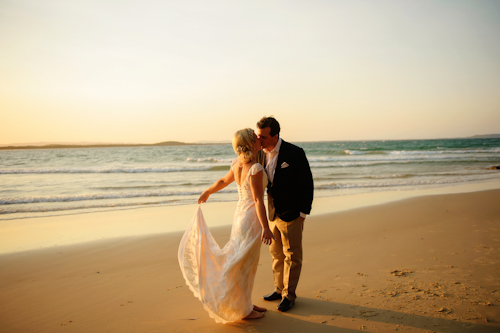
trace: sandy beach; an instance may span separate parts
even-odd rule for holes
[[[450,193],[430,192],[425,195],[406,198],[404,194],[357,208],[339,211],[335,204],[343,203],[341,198],[320,198],[315,212],[307,219],[304,234],[305,257],[296,306],[286,314],[276,311],[277,303],[263,301],[261,296],[273,290],[269,250],[263,245],[253,293],[254,304],[268,308],[265,318],[223,325],[213,321],[185,285],[177,261],[177,249],[182,233],[164,221],[166,216],[190,221],[194,206],[154,208],[63,216],[50,218],[21,220],[2,227],[2,240],[14,239],[8,245],[4,242],[0,263],[0,332],[332,332],[366,331],[371,332],[401,331],[410,332],[498,332],[500,328],[500,242],[500,189],[486,189],[480,187],[466,193]],[[207,204],[202,207],[215,239],[222,245],[229,237],[230,227],[214,223],[231,219],[235,203]],[[23,232],[36,225],[40,226],[38,232],[30,232],[24,245],[15,246]],[[48,242],[47,237],[54,230],[63,230]],[[108,237],[110,228],[114,230],[114,237]],[[110,221],[106,226],[99,222],[103,219]],[[146,222],[137,225],[137,218],[141,218]],[[69,237],[66,230],[74,230]],[[123,234],[115,232],[123,228]]]
[[[173,333],[286,333],[319,332],[500,333],[500,0],[454,1],[370,1],[364,0],[296,1],[118,1],[0,0],[0,292],[0,333]],[[265,244],[245,244],[259,233],[260,221],[253,221],[252,198],[261,196],[260,167],[265,168],[263,195],[266,209],[274,196],[275,212],[286,219],[299,211],[309,214],[303,223],[302,247],[295,243],[300,227],[283,225],[283,242],[302,263],[297,289],[290,287],[291,309],[262,299],[275,290],[269,242],[275,238],[274,255],[279,232],[270,235],[263,220]],[[204,304],[218,304],[213,314],[236,305],[239,293],[249,303],[234,319],[252,314],[250,300],[265,317],[224,324],[215,323],[193,292],[198,284]],[[182,256],[192,263],[181,264],[184,272],[192,268],[215,283],[196,281],[187,286],[178,260],[179,244],[200,208],[210,233],[194,234]],[[216,260],[190,260],[205,257],[192,249],[199,239],[208,239],[210,247],[199,247]],[[283,278],[294,284],[294,264],[287,260]],[[257,200],[257,213],[262,221],[262,204]],[[205,292],[204,286],[214,286],[217,292]],[[210,235],[224,251],[217,252]],[[230,295],[218,303],[216,294]]]

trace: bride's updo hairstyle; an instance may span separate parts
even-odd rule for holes
[[[238,156],[240,163],[247,163],[252,160],[253,156],[252,148],[255,142],[255,136],[254,131],[250,128],[246,128],[241,130],[240,130],[235,133],[232,142],[234,151]]]

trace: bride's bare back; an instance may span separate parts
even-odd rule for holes
[[[242,165],[239,161],[237,162],[236,163],[235,167],[233,170],[235,176],[235,180],[237,184],[241,186],[243,180],[245,180],[249,170],[255,163],[256,162],[251,162],[243,164]]]

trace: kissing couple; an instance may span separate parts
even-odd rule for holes
[[[233,322],[244,319],[256,319],[264,317],[265,308],[254,305],[251,296],[260,254],[261,241],[268,246],[272,257],[272,267],[275,287],[273,292],[263,297],[267,301],[279,300],[278,310],[282,312],[287,311],[294,306],[296,298],[296,290],[302,266],[302,236],[305,217],[310,213],[313,199],[313,181],[309,164],[303,149],[285,141],[280,136],[280,125],[274,117],[263,117],[257,124],[256,132],[249,128],[236,131],[231,144],[237,156],[232,162],[229,172],[213,184],[199,196],[196,212],[180,243],[178,254],[179,264],[186,283],[195,296],[200,300],[211,318],[220,323]],[[213,238],[204,220],[200,205],[208,200],[210,195],[226,187],[236,180],[239,197],[229,240],[222,249]],[[268,216],[264,204],[264,191],[267,187]]]

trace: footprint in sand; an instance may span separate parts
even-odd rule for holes
[[[359,315],[363,317],[371,317],[378,316],[378,313],[376,311],[368,310],[361,310],[363,311],[359,311]]]
[[[168,291],[174,289],[180,288],[183,286],[178,286],[174,287],[165,289]]]
[[[398,277],[406,277],[407,275],[408,274],[413,273],[413,270],[405,269],[400,270],[402,271],[398,270],[393,270],[389,273],[391,274]]]

